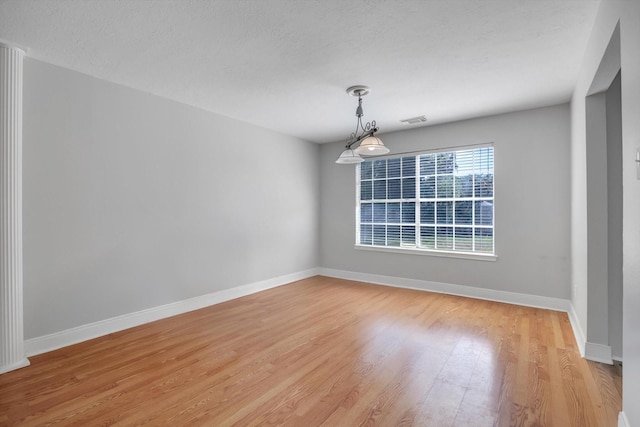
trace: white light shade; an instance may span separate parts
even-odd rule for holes
[[[347,149],[345,150],[344,150],[336,161],[336,163],[341,164],[351,164],[360,163],[364,161],[364,159],[357,154],[353,149]]]
[[[356,150],[357,153],[361,155],[372,156],[381,155],[389,153],[390,151],[382,142],[380,139],[374,136],[370,136],[362,140],[359,146]]]

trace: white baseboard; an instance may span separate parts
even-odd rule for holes
[[[612,365],[614,360],[622,361],[621,358],[614,358],[612,355],[612,350],[611,346],[588,342],[579,322],[575,311],[572,304],[568,313],[569,318],[580,353],[581,357],[593,361]]]
[[[631,427],[631,425],[628,420],[624,411],[623,411],[619,413],[618,422],[618,427]]]
[[[578,346],[581,357],[585,358],[585,349],[586,337],[584,333],[578,320],[578,318],[572,303],[569,312],[568,310],[568,315],[573,331],[576,342]]]
[[[584,358],[593,361],[613,365],[612,352],[611,346],[594,343],[587,341],[586,340],[585,345]]]
[[[569,312],[571,308],[570,300],[504,291],[495,290],[479,287],[468,286],[421,280],[371,274],[324,268],[319,268],[319,274],[327,276],[395,287],[427,291],[507,303],[531,307],[547,309],[558,311]]]
[[[609,364],[613,364],[612,354],[610,346],[587,342],[572,304],[570,300],[488,289],[479,287],[459,285],[437,282],[395,277],[324,268],[320,268],[318,273],[326,276],[396,287],[442,293],[506,303],[565,312],[567,313],[579,350],[581,357],[594,361]]]
[[[0,366],[0,374],[2,374],[8,372],[25,367],[30,365],[29,359],[25,358],[24,359],[16,363],[14,363],[10,365]]]
[[[36,355],[161,319],[195,310],[300,280],[320,274],[327,276],[395,287],[422,290],[546,309],[567,312],[582,357],[595,361],[612,364],[611,347],[587,342],[578,321],[572,303],[568,300],[468,286],[347,271],[325,268],[315,268],[204,295],[103,320],[47,335],[25,340],[25,351],[28,356]],[[26,366],[29,362],[25,358],[26,364],[18,367]]]
[[[25,340],[25,351],[28,356],[36,355],[102,336],[154,321],[195,310],[258,292],[317,275],[319,270],[315,268],[307,270],[211,293],[196,297],[111,318],[73,328],[43,336]]]

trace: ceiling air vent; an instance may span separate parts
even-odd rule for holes
[[[416,116],[418,117],[407,118],[409,119],[400,120],[403,124],[410,125],[422,123],[426,122],[427,120],[425,116]]]

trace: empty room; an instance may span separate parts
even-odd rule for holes
[[[196,425],[207,426],[564,426],[640,427],[640,126],[640,2],[629,0],[394,0],[0,0],[0,426]]]

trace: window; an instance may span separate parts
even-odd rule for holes
[[[494,254],[494,151],[492,145],[455,151],[429,152],[401,157],[367,160],[356,167],[358,200],[357,209],[356,244],[365,246],[416,249],[427,251],[435,251]]]

